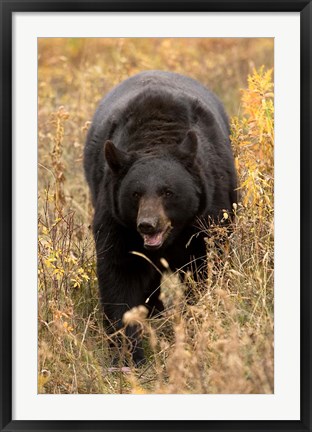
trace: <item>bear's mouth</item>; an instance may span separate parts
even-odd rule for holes
[[[144,242],[144,247],[147,249],[159,249],[163,244],[168,236],[169,233],[171,229],[171,225],[168,225],[166,228],[160,231],[155,232],[146,234],[141,234],[143,238]]]

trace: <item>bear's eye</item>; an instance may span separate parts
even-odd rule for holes
[[[165,196],[168,197],[172,196],[173,194],[174,193],[170,190],[165,190],[164,193]]]
[[[140,198],[141,194],[138,192],[133,192],[133,194],[132,194],[135,199],[136,199]]]

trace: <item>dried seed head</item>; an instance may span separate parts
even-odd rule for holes
[[[165,269],[169,269],[169,265],[166,259],[164,258],[160,258],[160,261],[162,265]]]
[[[139,323],[141,323],[144,321],[148,314],[148,310],[145,306],[141,305],[140,306],[134,307],[128,311],[123,315],[123,321],[125,325],[131,325]]]

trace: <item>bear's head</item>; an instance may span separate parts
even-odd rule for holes
[[[161,151],[124,152],[119,149],[110,141],[105,142],[105,158],[113,176],[111,181],[115,184],[114,197],[114,205],[117,216],[123,225],[136,229],[142,238],[146,249],[159,249],[172,243],[176,237],[184,228],[192,223],[199,214],[205,198],[198,169],[195,162],[197,151],[197,138],[194,131],[189,131],[180,145]]]

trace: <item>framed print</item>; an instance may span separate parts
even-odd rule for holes
[[[1,117],[1,430],[311,430],[311,355],[310,234],[311,1],[238,1],[198,2],[49,2],[1,1],[2,50]]]

